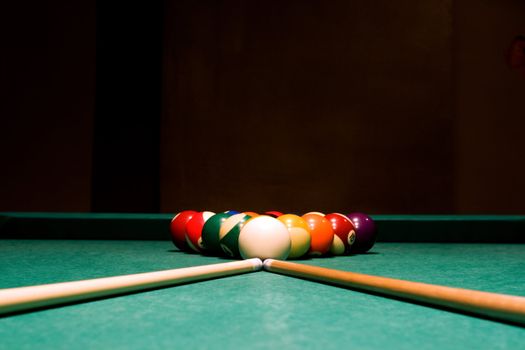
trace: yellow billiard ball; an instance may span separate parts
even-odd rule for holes
[[[308,226],[304,219],[297,215],[291,214],[286,214],[276,218],[280,221],[286,226],[290,235],[291,243],[291,247],[290,252],[288,258],[291,259],[298,258],[306,254],[310,247],[311,238]]]

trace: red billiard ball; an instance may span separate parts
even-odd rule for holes
[[[350,248],[353,244],[355,240],[356,235],[354,226],[352,222],[349,218],[342,214],[338,213],[332,213],[325,216],[326,219],[329,220],[334,231],[334,239],[330,249],[330,252],[335,255],[341,255],[349,252]]]
[[[364,253],[371,249],[374,244],[376,240],[377,232],[376,226],[372,218],[365,214],[361,213],[352,213],[347,216],[351,220],[355,227],[356,236],[355,241],[350,250],[351,253]]]
[[[186,241],[186,225],[188,221],[198,212],[190,210],[186,210],[179,213],[173,218],[170,224],[170,230],[172,241],[176,247],[182,250],[187,251],[190,249]]]
[[[202,243],[202,233],[203,227],[207,220],[215,214],[215,213],[207,211],[196,213],[187,223],[186,226],[186,241],[188,245],[193,251],[197,252],[201,252],[205,249]]]
[[[329,221],[323,216],[318,214],[312,213],[308,213],[302,216],[302,217],[306,222],[310,230],[311,238],[310,248],[308,254],[311,255],[321,255],[327,253],[329,250],[333,241],[334,236],[334,232],[332,227]]]
[[[271,216],[272,217],[277,218],[285,214],[281,213],[283,212],[275,211],[269,211],[265,212],[265,215]]]

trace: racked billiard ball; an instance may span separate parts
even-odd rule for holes
[[[171,220],[170,226],[170,230],[172,241],[176,247],[182,250],[187,251],[190,249],[187,243],[186,238],[186,225],[188,222],[197,212],[192,210],[187,210],[179,213]]]
[[[220,229],[223,223],[230,217],[238,213],[231,214],[231,211],[221,213],[217,213],[207,220],[203,227],[202,232],[202,242],[206,253],[218,255],[223,253],[223,252],[220,246]]]
[[[276,218],[280,217],[280,216],[284,215],[284,213],[277,211],[268,211],[263,214],[266,215]]]
[[[341,255],[349,252],[350,248],[354,243],[356,234],[354,225],[350,219],[344,215],[339,213],[332,213],[325,216],[330,222],[334,231],[334,238],[330,250],[331,253],[335,255]]]
[[[241,214],[236,214],[226,219],[220,228],[219,235],[219,243],[222,250],[227,256],[232,257],[240,257],[239,248],[239,235],[245,223],[252,217],[243,213],[239,213]]]
[[[321,216],[325,216],[325,214],[321,212],[315,211],[310,211],[312,212],[308,212],[302,215],[312,214],[316,214]]]
[[[377,232],[376,226],[372,218],[365,214],[356,212],[348,215],[348,218],[351,220],[355,227],[356,236],[355,241],[350,250],[351,253],[362,253],[366,252],[371,249],[374,244],[376,240]]]
[[[262,260],[267,259],[278,259],[283,260],[288,257],[291,246],[290,236],[288,230],[284,224],[275,218],[265,215],[261,215],[250,220],[245,224],[240,233],[239,238],[239,250],[242,258],[246,259],[253,258],[258,258]]]
[[[308,213],[301,216],[306,222],[310,230],[311,240],[310,248],[308,254],[311,255],[321,255],[326,254],[329,250],[332,244],[334,236],[334,232],[330,223],[324,216],[314,213]]]
[[[290,236],[291,244],[290,252],[288,256],[289,259],[299,258],[307,253],[310,247],[311,237],[308,226],[305,220],[299,216],[292,214],[287,214],[280,216],[276,219],[280,221],[287,227]]]
[[[196,252],[201,252],[205,249],[202,243],[202,230],[204,225],[207,220],[215,214],[214,212],[204,211],[196,214],[190,219],[186,225],[186,241],[189,247]]]

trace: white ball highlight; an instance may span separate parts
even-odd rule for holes
[[[262,215],[249,220],[242,229],[239,236],[239,247],[240,253],[243,259],[258,258],[262,260],[267,259],[274,259],[285,260],[289,254],[291,246],[290,236],[287,228],[282,222],[272,217]]]

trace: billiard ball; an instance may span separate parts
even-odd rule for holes
[[[189,247],[196,252],[201,252],[205,249],[202,243],[202,230],[204,225],[207,220],[215,214],[214,212],[204,211],[196,214],[187,222],[186,227],[186,241]]]
[[[270,216],[262,215],[249,220],[242,229],[239,236],[239,249],[242,258],[247,259],[251,258],[270,259],[278,259],[283,260],[287,258],[290,252],[291,244],[290,235],[285,225],[280,221]]]
[[[286,214],[276,218],[280,221],[287,227],[290,237],[291,242],[291,246],[290,251],[288,257],[290,259],[298,258],[306,254],[310,247],[311,238],[308,226],[304,219],[299,216],[292,214]]]
[[[356,212],[348,215],[348,218],[351,220],[355,227],[355,232],[356,234],[355,241],[350,250],[351,253],[362,253],[366,252],[371,249],[374,244],[376,240],[377,232],[376,226],[372,218],[365,214]]]
[[[170,230],[172,241],[176,247],[182,250],[187,251],[190,249],[186,241],[186,225],[188,221],[198,212],[190,210],[186,210],[179,213],[171,220],[170,226]]]
[[[236,214],[226,219],[220,228],[219,235],[219,243],[222,250],[227,256],[232,257],[240,257],[239,248],[239,235],[243,227],[248,220],[252,218],[252,217],[243,213],[239,213],[241,214]]]
[[[214,215],[206,221],[203,227],[202,232],[202,245],[203,243],[205,253],[214,254],[218,255],[223,253],[223,252],[220,246],[220,229],[222,225],[227,219],[233,215],[229,211]]]
[[[280,217],[280,216],[284,215],[284,213],[277,211],[268,211],[263,214],[266,215],[276,218]]]
[[[255,212],[251,211],[247,211],[243,213],[245,214],[252,217],[252,218],[258,216],[259,216],[259,214]]]
[[[311,241],[310,248],[308,254],[311,255],[320,255],[324,254],[328,252],[332,244],[334,236],[334,232],[330,223],[324,216],[318,214],[312,213],[308,213],[302,216],[302,217],[306,222],[310,230],[311,237]]]
[[[309,212],[302,215],[313,214],[314,214],[322,216],[325,216],[325,214],[321,212],[314,211],[310,211],[312,212]]]
[[[334,238],[331,246],[330,251],[333,255],[341,255],[349,252],[350,247],[351,247],[355,240],[356,233],[355,232],[355,228],[352,222],[349,218],[342,214],[338,213],[332,213],[325,216],[326,219],[329,220],[334,231]]]
[[[232,215],[238,214],[241,213],[235,210],[227,210],[229,211],[225,211],[224,213]]]

